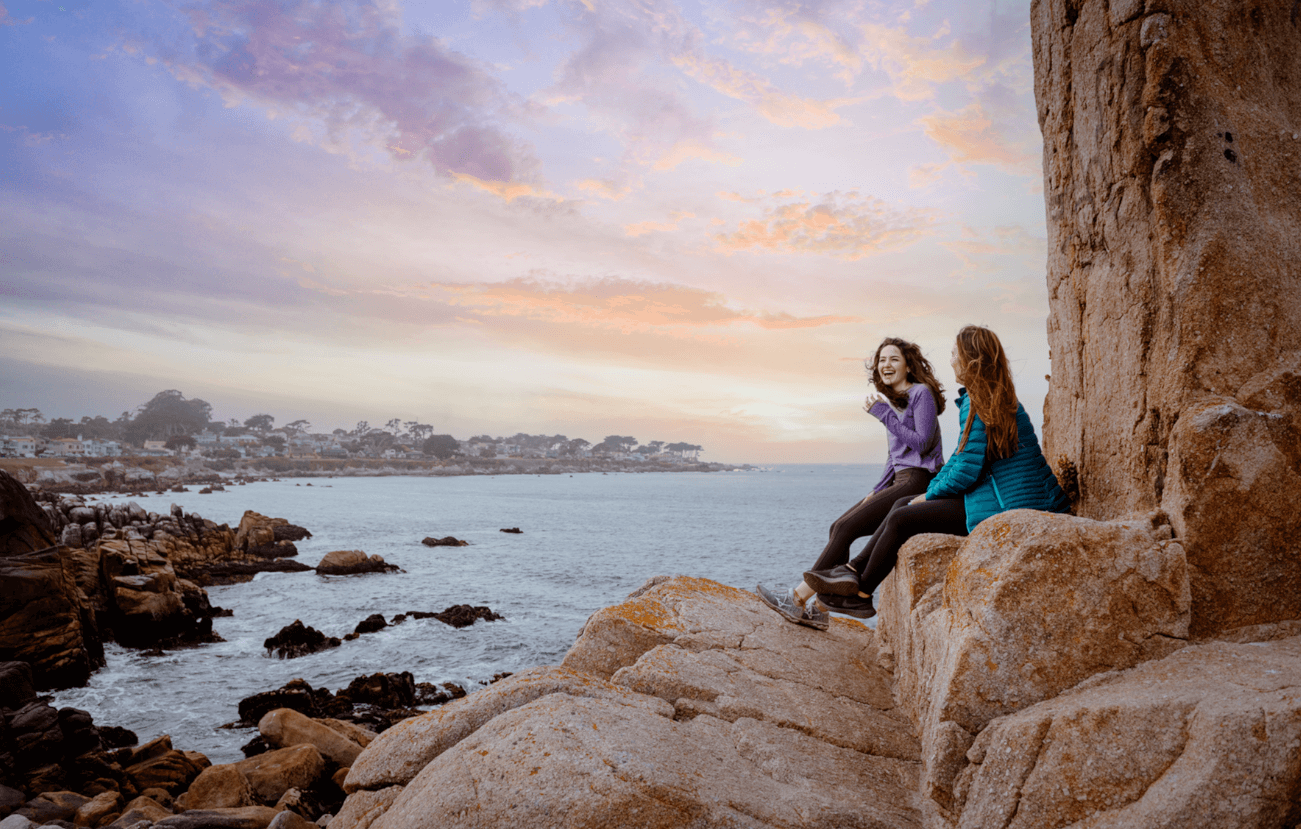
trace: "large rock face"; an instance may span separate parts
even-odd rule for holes
[[[878,666],[872,632],[856,623],[836,619],[825,633],[789,624],[749,593],[702,580],[677,578],[652,584],[626,602],[593,615],[563,665],[518,673],[427,715],[405,720],[378,736],[355,760],[344,785],[351,794],[334,829],[525,825],[587,827],[775,826],[918,827],[921,815],[912,807],[921,767],[910,723],[894,705],[886,672]]]
[[[1045,445],[1057,471],[1078,474],[1081,515],[1101,519],[1163,507],[1188,554],[1193,598],[1192,630],[1198,634],[1301,616],[1301,202],[1301,19],[1294,3],[1257,0],[1035,0],[1032,6],[1036,95],[1044,145],[1052,379],[1045,407]]]

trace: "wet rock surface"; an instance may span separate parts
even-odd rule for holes
[[[422,544],[429,547],[438,547],[442,546],[453,547],[461,547],[470,545],[468,541],[458,539],[452,536],[446,536],[442,538],[427,537],[422,540]]]
[[[342,642],[339,638],[326,636],[318,630],[303,624],[300,619],[295,621],[264,641],[264,646],[269,654],[282,659],[298,657],[341,646]]]
[[[321,575],[350,575],[372,573],[400,572],[400,567],[386,563],[382,557],[376,554],[369,555],[359,550],[343,550],[327,553],[316,567],[316,572]]]

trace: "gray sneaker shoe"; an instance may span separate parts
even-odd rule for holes
[[[814,570],[806,571],[803,575],[804,582],[818,593],[850,596],[858,594],[859,574],[847,565],[840,565],[829,570]]]
[[[756,587],[756,591],[764,602],[790,622],[807,626],[821,630],[826,630],[829,626],[829,614],[813,607],[810,603],[802,608],[794,599],[791,591],[779,594],[774,593],[761,584]]]

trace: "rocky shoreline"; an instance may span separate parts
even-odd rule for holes
[[[488,459],[466,459],[459,461],[288,459],[279,458],[232,461],[157,457],[96,459],[78,463],[51,459],[0,459],[0,469],[38,492],[85,495],[115,493],[138,495],[149,492],[166,493],[180,487],[201,487],[209,492],[221,491],[223,487],[292,478],[384,477],[395,476],[436,477],[515,475],[632,474],[656,473],[758,471],[761,467],[712,463],[672,463],[594,459],[547,460],[512,458]]]

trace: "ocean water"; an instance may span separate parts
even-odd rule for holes
[[[353,548],[380,555],[406,572],[328,578],[308,573],[261,574],[249,583],[207,588],[213,604],[233,610],[233,616],[214,620],[214,630],[226,641],[152,655],[109,645],[106,665],[85,687],[57,692],[53,705],[87,709],[97,724],[130,727],[143,741],[168,733],[179,749],[201,751],[217,764],[243,758],[238,748],[253,737],[253,729],[221,729],[237,718],[238,700],[300,678],[337,692],[359,674],[409,670],[418,682],[456,681],[471,690],[497,673],[560,662],[590,613],[619,601],[654,574],[687,574],[751,590],[758,581],[788,587],[817,558],[832,520],[868,493],[882,470],[878,465],[785,465],[743,472],[296,479],[231,487],[224,494],[175,493],[136,499],[148,510],[164,513],[171,503],[233,528],[248,508],[310,529],[314,537],[297,543],[300,561],[313,566],[328,551]],[[487,605],[506,619],[457,630],[434,619],[410,620],[314,655],[284,661],[267,656],[261,642],[296,619],[340,639],[369,615],[441,610],[453,604]],[[424,548],[420,539],[450,535],[467,540],[467,548]],[[513,526],[523,531],[517,535],[498,531]]]

